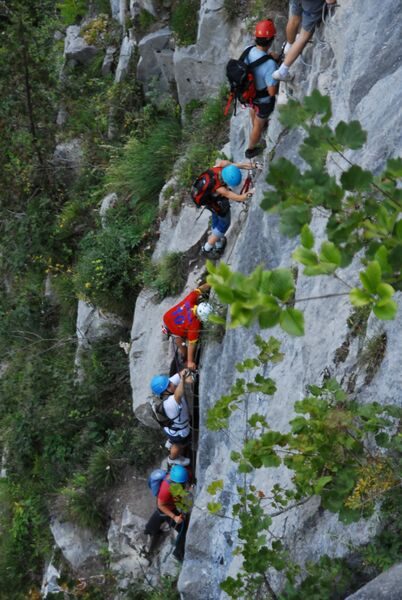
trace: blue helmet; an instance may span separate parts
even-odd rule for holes
[[[175,483],[185,483],[187,482],[189,478],[189,474],[186,468],[180,465],[174,465],[171,470],[170,473],[170,480]]]
[[[222,178],[225,183],[230,186],[235,187],[240,183],[242,178],[240,169],[235,165],[231,164],[223,168],[222,173]]]
[[[166,375],[157,375],[152,378],[150,386],[153,393],[157,395],[159,395],[166,391],[167,388],[169,384],[169,377]]]

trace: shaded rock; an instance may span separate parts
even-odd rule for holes
[[[84,566],[87,561],[98,556],[104,541],[95,536],[90,530],[82,528],[75,524],[67,521],[61,521],[54,517],[50,524],[50,528],[56,544],[58,548],[62,551],[63,555],[74,570]]]
[[[124,27],[126,18],[127,10],[127,0],[110,0],[111,9],[112,17],[115,19]]]
[[[81,300],[78,303],[78,309],[76,327],[78,342],[84,345],[90,345],[90,343],[98,339],[109,335],[118,329],[124,327],[123,321],[117,316],[110,313],[106,313],[95,307],[91,304]]]
[[[80,26],[72,25],[67,28],[66,33],[64,53],[66,59],[76,61],[81,64],[85,65],[89,63],[94,57],[98,53],[98,49],[94,46],[87,43],[80,35]]]
[[[130,62],[136,43],[132,36],[131,31],[129,34],[124,36],[120,49],[120,53],[115,75],[115,82],[118,83],[122,81],[126,78],[129,73],[130,69]]]
[[[101,218],[101,222],[103,227],[107,226],[106,225],[106,215],[109,209],[115,207],[118,200],[118,197],[116,193],[112,192],[106,196],[102,199],[101,204],[99,211],[99,214]]]
[[[223,0],[203,0],[200,7],[197,43],[189,46],[177,47],[174,53],[174,70],[178,93],[179,103],[183,107],[191,100],[215,95],[225,80],[225,68],[229,57],[229,43],[221,43],[230,39],[230,28],[225,15]]]
[[[142,11],[140,10],[145,10],[151,14],[155,17],[157,17],[157,3],[153,0],[130,0],[129,7],[130,13],[133,19]]]
[[[79,138],[75,138],[69,141],[57,144],[53,156],[53,165],[56,170],[56,174],[58,179],[68,186],[74,178],[76,178],[80,173],[83,165],[84,157],[84,153],[81,140]]]
[[[365,585],[355,593],[347,597],[346,600],[400,600],[402,597],[402,562],[393,566]]]
[[[41,595],[43,598],[47,598],[48,594],[56,594],[60,592],[63,593],[64,591],[58,583],[58,581],[62,573],[50,562],[47,567],[42,581],[41,590]]]
[[[110,313],[105,313],[93,305],[79,299],[76,324],[77,348],[75,358],[75,364],[77,380],[82,382],[84,378],[84,373],[82,365],[83,356],[90,349],[91,343],[103,337],[109,336],[119,331],[124,329],[124,324],[121,318]],[[116,345],[116,351],[120,351]]]
[[[124,511],[120,522],[112,521],[108,533],[108,538],[109,550],[111,557],[110,562],[110,566],[118,578],[120,588],[124,588],[128,587],[129,583],[137,579],[142,579],[144,573],[147,569],[149,565],[149,561],[145,554],[146,537],[143,532],[146,523],[145,519],[135,515],[126,507]]]
[[[111,74],[113,67],[115,59],[115,55],[117,50],[117,48],[113,46],[109,46],[106,50],[105,56],[102,65],[101,71],[103,76],[106,76]]]
[[[171,38],[171,30],[167,27],[148,35],[141,39],[138,45],[140,57],[137,67],[137,79],[143,83],[145,90],[148,90],[150,83],[161,93],[170,91],[175,82],[173,63],[173,51],[170,44]]]

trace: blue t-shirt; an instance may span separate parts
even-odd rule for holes
[[[253,73],[255,80],[257,90],[265,89],[269,86],[275,86],[279,82],[272,77],[273,72],[277,69],[277,63],[272,59],[270,59],[253,69]],[[253,46],[245,60],[246,63],[249,64],[257,60],[266,54],[265,52]],[[258,99],[258,102],[266,103],[270,101],[269,96]]]

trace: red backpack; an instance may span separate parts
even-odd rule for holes
[[[223,170],[221,167],[214,167],[204,172],[196,179],[192,185],[190,195],[197,207],[205,207],[221,216],[226,215],[230,207],[229,201],[225,198],[217,196],[214,196],[214,192],[220,187],[226,187],[224,183],[222,183],[219,177],[219,173]]]

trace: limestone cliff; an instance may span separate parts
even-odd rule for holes
[[[296,80],[286,91],[298,98],[316,88],[332,97],[333,121],[359,119],[368,133],[368,143],[362,151],[354,153],[353,160],[377,172],[388,157],[400,155],[402,151],[400,127],[402,112],[399,96],[402,79],[402,51],[400,45],[400,26],[401,2],[385,2],[379,13],[377,1],[369,0],[362,6],[349,0],[342,0],[333,17],[316,33],[312,46],[295,66]],[[205,505],[210,499],[205,488],[212,479],[221,478],[225,481],[226,514],[230,514],[231,494],[240,480],[229,457],[244,429],[244,416],[237,413],[230,421],[230,435],[213,434],[205,428],[205,412],[235,379],[234,363],[253,353],[254,330],[239,329],[227,332],[221,344],[208,344],[204,351],[201,368],[201,429],[197,471],[198,481],[196,503],[187,540],[186,555],[179,582],[182,598],[216,599],[226,597],[219,589],[219,582],[229,574],[235,575],[241,562],[231,554],[236,542],[236,524],[230,520],[209,516]],[[249,409],[264,413],[273,429],[285,430],[292,415],[294,402],[300,398],[309,384],[320,383],[325,371],[345,383],[357,372],[356,393],[361,402],[376,401],[401,404],[401,373],[397,366],[402,323],[401,313],[390,323],[370,321],[367,338],[379,332],[387,333],[388,343],[382,367],[369,385],[357,371],[358,343],[352,344],[346,361],[340,364],[335,361],[336,350],[342,346],[347,335],[347,318],[351,309],[348,301],[335,298],[307,303],[305,308],[306,336],[295,341],[275,330],[273,334],[281,339],[286,359],[269,373],[278,383],[278,392],[268,401],[253,397]],[[347,552],[349,543],[357,545],[367,541],[376,529],[376,518],[343,527],[334,514],[317,510],[317,504],[314,500],[274,521],[274,532],[289,546],[292,556],[302,563],[310,559],[317,559],[325,553],[331,556],[341,556]],[[290,264],[290,253],[296,243],[279,235],[276,217],[262,212],[259,202],[266,187],[261,176],[248,216],[236,241],[230,261],[234,267],[246,273],[262,262],[268,268]],[[270,124],[265,164],[267,170],[269,153],[275,147],[275,157],[285,156],[302,165],[295,152],[300,139],[297,134],[283,135],[275,115]],[[296,295],[306,297],[338,291],[337,283],[323,279],[307,278],[299,275]],[[259,469],[255,482],[260,490],[268,490],[278,480],[283,485],[290,477],[285,469]],[[238,130],[243,121],[241,116],[232,121],[232,156],[241,156],[243,149],[238,143],[245,138]],[[314,233],[319,240],[323,225],[322,217],[316,216],[314,223]],[[347,280],[357,280],[357,261],[347,269]],[[334,159],[330,169],[337,173],[338,167]]]

